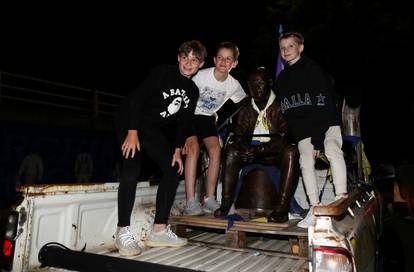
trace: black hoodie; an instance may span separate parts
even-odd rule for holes
[[[131,92],[122,102],[118,110],[116,119],[117,127],[123,130],[144,130],[149,127],[167,128],[174,127],[176,128],[174,147],[182,147],[187,137],[192,125],[195,108],[199,93],[198,87],[192,80],[184,76],[179,72],[178,65],[163,65],[153,69],[148,76],[135,91]]]
[[[276,83],[276,97],[280,100],[282,112],[286,117],[288,123],[292,130],[294,136],[298,142],[303,139],[311,137],[311,141],[316,150],[323,150],[323,142],[325,137],[325,133],[330,126],[340,125],[340,117],[337,105],[337,98],[334,89],[334,85],[333,78],[316,63],[303,55],[296,63],[290,66],[286,66],[279,76]]]

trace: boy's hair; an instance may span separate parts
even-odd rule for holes
[[[227,49],[231,50],[233,51],[234,59],[237,60],[240,54],[240,53],[239,49],[235,43],[227,41],[224,41],[219,44],[216,49],[216,56],[218,52],[218,51],[224,48]]]
[[[180,45],[178,53],[181,55],[181,54],[185,54],[187,56],[192,52],[195,57],[201,62],[203,62],[207,56],[207,51],[205,47],[200,41],[196,40],[190,40],[185,42]]]
[[[304,44],[304,38],[302,34],[298,32],[287,32],[283,34],[279,37],[279,43],[282,40],[289,38],[293,38],[295,41],[295,42],[299,44],[299,45]]]

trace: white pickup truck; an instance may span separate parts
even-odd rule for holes
[[[7,215],[2,255],[2,271],[118,271],[293,271],[311,271],[315,272],[334,271],[380,271],[381,263],[379,248],[382,226],[382,203],[370,181],[363,175],[361,145],[357,145],[352,148],[356,151],[353,158],[354,166],[348,174],[348,184],[353,190],[348,198],[331,203],[334,199],[332,185],[323,186],[327,171],[320,171],[320,187],[325,187],[322,203],[330,203],[325,206],[315,207],[316,224],[306,230],[297,228],[295,219],[283,224],[266,223],[253,221],[243,222],[236,221],[231,227],[225,219],[203,218],[186,218],[180,214],[184,207],[185,197],[183,181],[178,188],[170,222],[181,235],[187,235],[190,239],[190,243],[182,248],[145,248],[141,255],[131,258],[121,258],[114,247],[114,237],[117,219],[117,195],[118,183],[46,185],[22,186],[19,190],[22,194],[21,201]],[[150,230],[154,217],[157,185],[150,186],[149,182],[143,182],[138,184],[131,225],[142,245]],[[360,137],[359,124],[359,109],[354,110],[344,107],[343,114],[345,135],[352,135]],[[305,208],[307,204],[301,181],[294,196],[301,206]]]
[[[21,187],[22,202],[10,212],[6,228],[3,255],[3,271],[84,271],[254,271],[377,271],[378,261],[378,240],[380,233],[380,204],[373,191],[361,188],[354,190],[348,199],[315,209],[317,221],[315,226],[303,231],[294,226],[297,221],[290,221],[287,228],[283,229],[269,225],[260,232],[245,226],[243,230],[252,235],[247,235],[247,242],[245,246],[237,247],[226,245],[226,237],[231,230],[219,230],[207,224],[202,228],[188,226],[189,245],[178,249],[164,248],[145,249],[142,254],[134,258],[121,258],[115,249],[113,237],[116,228],[117,214],[117,193],[118,183],[94,184],[40,185]],[[148,182],[142,182],[137,189],[135,205],[132,216],[132,228],[141,242],[146,239],[153,220],[157,186],[150,186]],[[185,202],[184,185],[180,183],[171,215],[180,215]],[[296,194],[298,199],[303,194],[299,187]],[[260,224],[272,223],[254,223],[260,230]],[[297,243],[291,241],[306,241]],[[237,221],[233,228],[237,228]]]

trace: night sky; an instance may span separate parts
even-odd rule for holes
[[[240,65],[232,73],[242,78],[249,69],[258,65],[274,68],[277,50],[276,33],[278,24],[283,23],[285,30],[296,30],[305,34],[305,53],[323,65],[336,79],[339,92],[356,97],[362,102],[362,133],[368,155],[375,161],[397,161],[412,154],[413,150],[411,127],[414,114],[412,72],[403,66],[411,66],[413,57],[411,40],[414,32],[408,5],[403,1],[370,1],[359,1],[254,1],[254,4],[231,2],[225,4],[208,1],[190,4],[186,2],[167,6],[155,2],[148,7],[124,6],[119,5],[23,7],[2,10],[0,69],[7,72],[17,73],[84,87],[125,94],[137,86],[151,67],[163,63],[176,63],[176,53],[181,42],[190,39],[198,39],[205,43],[209,52],[206,68],[211,66],[214,47],[219,41],[230,40],[238,44],[241,50]]]
[[[137,86],[150,68],[162,63],[176,63],[177,48],[184,40],[199,39],[206,45],[210,53],[206,66],[212,65],[211,57],[216,44],[224,40],[231,40],[238,44],[243,55],[247,53],[250,41],[247,37],[255,35],[259,14],[264,14],[265,6],[249,7],[241,5],[237,6],[241,11],[237,12],[232,5],[197,7],[181,4],[180,6],[146,7],[111,6],[97,7],[94,11],[71,7],[58,9],[51,11],[30,12],[22,9],[3,24],[3,49],[1,53],[1,69],[8,72],[19,73],[81,86],[101,89],[124,94]],[[249,22],[249,15],[253,22]]]

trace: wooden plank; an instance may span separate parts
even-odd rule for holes
[[[281,223],[268,223],[248,221],[235,221],[233,226],[230,230],[260,233],[266,234],[287,235],[307,237],[307,229],[299,228],[296,226],[297,220],[292,220],[288,222],[280,224]],[[171,216],[169,222],[172,225],[180,225],[202,227],[209,228],[222,229],[227,230],[228,221],[223,219],[215,218],[211,216],[182,216]],[[182,233],[183,229],[180,229],[180,233]]]
[[[220,218],[215,218],[212,216],[183,216],[171,216],[169,222],[180,236],[185,237],[187,228],[196,226],[197,227],[220,229],[225,230],[225,246],[232,248],[246,248],[247,244],[246,233],[248,232],[266,234],[282,235],[289,236],[292,253],[301,257],[304,257],[308,255],[308,251],[307,238],[308,234],[307,229],[299,228],[296,225],[299,220],[292,220],[286,223],[281,224],[275,223],[267,223],[251,221],[235,221],[233,225],[230,229],[227,229],[228,221]]]
[[[244,248],[247,246],[246,233],[243,231],[227,230],[226,233],[226,240],[225,245],[232,248]]]
[[[187,216],[184,215],[180,216],[170,216],[170,224],[185,224],[197,226],[206,226],[227,227],[227,220],[213,217],[208,215],[204,216]],[[266,230],[287,228],[289,225],[289,223],[269,223],[249,221],[235,221],[233,225],[241,227],[246,226],[253,229],[268,229]]]

